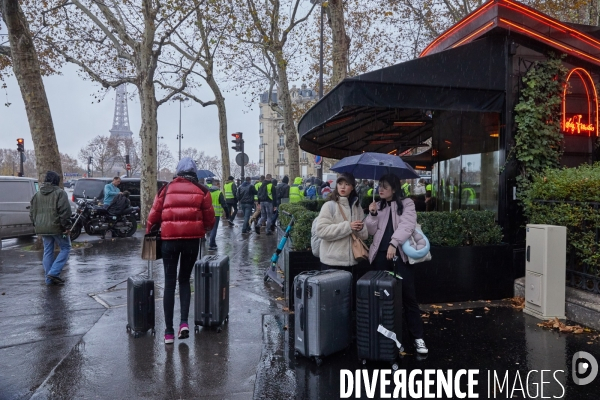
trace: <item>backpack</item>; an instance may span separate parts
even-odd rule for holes
[[[310,185],[306,190],[305,196],[311,198],[309,199],[313,199],[316,195],[316,189],[315,185]]]
[[[321,238],[317,236],[316,228],[318,217],[313,220],[311,228],[311,249],[314,256],[318,258],[320,257],[320,248]],[[331,214],[333,216],[335,213],[335,202],[329,201]]]
[[[268,195],[268,184],[264,183],[260,186],[260,187],[258,191],[258,195],[257,195],[259,202],[271,201],[271,200]]]

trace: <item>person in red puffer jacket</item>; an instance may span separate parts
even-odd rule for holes
[[[147,221],[146,233],[150,232],[155,225],[160,225],[160,229],[162,241],[162,252],[165,280],[163,302],[165,321],[165,343],[170,344],[174,342],[174,333],[173,320],[176,282],[179,281],[181,315],[178,338],[183,339],[189,337],[188,317],[191,297],[190,278],[196,259],[200,256],[200,239],[204,237],[206,232],[211,230],[215,222],[215,215],[209,190],[198,182],[196,164],[191,158],[186,157],[181,159],[177,167],[177,175],[175,179],[160,190],[156,196]],[[177,266],[181,256],[179,275],[177,273]]]

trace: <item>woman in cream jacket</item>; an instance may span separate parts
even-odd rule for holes
[[[316,232],[321,241],[319,252],[322,270],[329,269],[347,269],[354,274],[353,267],[359,263],[353,257],[352,246],[352,232],[365,241],[368,237],[367,230],[363,223],[364,213],[360,206],[355,188],[355,180],[352,174],[343,173],[338,177],[335,188],[330,196],[330,200],[323,205],[317,220]]]
[[[403,253],[401,246],[412,236],[416,226],[417,218],[414,202],[409,198],[404,198],[399,178],[394,175],[390,174],[379,178],[379,193],[381,200],[378,204],[374,202],[369,205],[369,216],[364,220],[369,234],[374,236],[372,245],[370,246],[369,259],[373,270],[387,270],[397,272],[402,278],[402,298],[409,332],[413,339],[416,351],[420,354],[427,354],[428,350],[423,339],[423,324],[419,307],[416,297],[413,266],[407,264],[408,257]]]

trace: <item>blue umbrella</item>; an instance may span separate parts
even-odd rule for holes
[[[203,179],[215,177],[215,176],[211,171],[207,170],[199,170],[198,169],[197,174],[198,179]]]
[[[366,152],[358,155],[346,157],[339,161],[329,169],[339,173],[351,173],[355,178],[362,179],[371,179],[376,180],[386,174],[394,174],[400,179],[415,179],[420,177],[411,166],[407,164],[398,156],[387,154],[370,152]]]

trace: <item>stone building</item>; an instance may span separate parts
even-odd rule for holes
[[[283,127],[284,123],[283,116],[270,108],[268,98],[268,92],[260,94],[260,99],[259,106],[260,110],[259,123],[259,166],[261,175],[269,173],[276,179],[280,180],[284,176],[289,174],[289,156]],[[300,168],[300,174],[304,177],[316,176],[317,172],[314,162],[314,155],[308,153],[300,149],[299,152]],[[315,90],[308,89],[304,83],[299,89],[294,85],[291,89],[292,103],[301,103],[313,100],[318,96]],[[272,102],[277,104],[277,90],[274,89],[272,95]],[[291,180],[295,177],[290,177]]]

